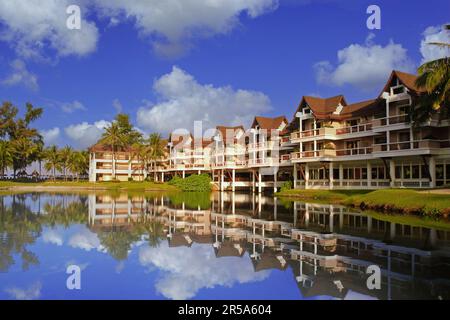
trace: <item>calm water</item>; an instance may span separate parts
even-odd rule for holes
[[[180,194],[173,196],[126,194],[61,194],[31,193],[0,196],[0,299],[410,299],[450,299],[450,228],[428,228],[416,225],[395,223],[396,217],[384,217],[380,219],[339,206],[287,201],[276,198],[243,194]],[[70,264],[81,267],[81,290],[68,290],[66,286],[67,275],[66,270]],[[366,268],[374,264],[381,268],[381,290],[368,290]]]

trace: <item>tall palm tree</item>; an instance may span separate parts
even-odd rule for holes
[[[413,118],[416,125],[419,125],[430,118],[433,114],[440,113],[441,119],[449,117],[450,111],[450,56],[446,57],[431,61],[425,63],[418,68],[418,73],[419,75],[416,81],[416,86],[423,89],[427,93],[420,96],[418,103],[418,107],[413,110]],[[448,50],[450,55],[450,43],[441,43],[433,42],[427,44],[438,46]],[[450,25],[445,25],[446,30],[450,30]]]
[[[115,173],[115,155],[117,151],[121,148],[125,147],[128,139],[124,134],[119,125],[118,122],[113,122],[106,128],[100,140],[100,142],[110,147],[112,154],[112,178],[114,179],[116,178]]]
[[[89,167],[89,155],[87,151],[74,151],[73,153],[72,151],[68,164],[68,168],[69,170],[72,174],[72,180],[74,180],[74,175],[76,175],[77,179],[78,182],[79,180],[79,176],[86,173],[88,171]]]
[[[61,162],[62,164],[60,153],[58,149],[55,145],[50,146],[52,147],[47,148],[44,152],[45,161],[46,161],[44,166],[47,171],[52,171],[52,176],[54,182],[56,177],[56,172],[57,170],[61,170]]]
[[[73,149],[69,146],[65,146],[65,147],[59,150],[61,162],[61,165],[64,177],[64,181],[67,181],[67,170],[69,166],[70,160],[71,162],[72,153],[74,152]]]
[[[149,140],[149,158],[152,164],[153,172],[154,179],[156,180],[156,164],[159,159],[164,155],[164,149],[163,142],[161,138],[161,134],[154,133],[150,135]]]
[[[8,141],[6,141],[0,140],[0,172],[3,178],[5,176],[5,172],[7,168],[11,166],[13,162],[13,158],[10,145]]]

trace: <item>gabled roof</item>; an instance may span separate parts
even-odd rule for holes
[[[331,114],[333,114],[340,103],[343,106],[347,105],[346,101],[343,95],[340,95],[328,98],[323,98],[308,96],[304,96],[301,101],[295,113],[300,112],[303,107],[308,106],[312,111],[314,115],[317,119],[325,119],[329,118]]]
[[[217,126],[216,129],[220,135],[223,141],[232,140],[236,139],[237,137],[237,135],[240,131],[245,132],[245,130],[243,126],[241,125],[239,126]],[[232,134],[232,136],[226,136],[229,135]]]
[[[171,133],[169,137],[169,142],[171,142],[172,143],[174,147],[178,145],[183,142],[184,142],[184,145],[193,145],[193,137],[191,133],[178,134],[176,133]],[[190,142],[187,142],[187,139],[188,141],[190,137]]]
[[[355,103],[347,105],[342,109],[341,113],[337,115],[333,115],[333,117],[331,118],[338,120],[338,119],[343,120],[353,117],[355,117],[367,115],[373,112],[378,108],[379,104],[377,99],[370,99],[372,100],[368,100]]]
[[[287,125],[288,121],[285,116],[280,116],[272,118],[268,117],[256,116],[253,121],[252,128],[254,128],[258,126],[262,129],[270,130],[274,130],[279,128],[284,121]]]
[[[397,70],[393,70],[380,95],[380,98],[383,92],[387,92],[392,85],[394,80],[397,79],[406,87],[411,91],[415,93],[423,93],[427,91],[423,88],[416,87],[416,83],[417,77],[416,75],[403,72]]]

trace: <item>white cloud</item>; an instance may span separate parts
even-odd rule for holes
[[[110,122],[104,120],[100,120],[91,124],[87,122],[83,122],[79,124],[70,125],[64,129],[65,133],[70,139],[74,141],[77,147],[84,148],[88,147],[96,143],[101,136],[104,130],[104,128],[108,126]]]
[[[99,251],[103,251],[103,247],[102,247],[97,235],[89,230],[85,228],[72,235],[68,241],[69,246],[76,248],[85,249],[83,250],[90,251],[94,249],[95,249]]]
[[[154,0],[140,1],[118,0],[94,0],[103,15],[109,19],[111,25],[116,25],[119,21],[132,20],[141,35],[152,39],[153,49],[164,55],[177,55],[187,47],[193,38],[204,38],[219,34],[225,34],[239,25],[239,18],[242,13],[251,18],[255,18],[267,12],[274,10],[278,5],[278,0],[176,0],[166,1]]]
[[[177,67],[173,67],[171,72],[154,81],[153,89],[159,97],[159,102],[155,104],[147,102],[147,106],[140,107],[137,113],[137,124],[146,129],[163,133],[167,133],[179,128],[192,128],[195,120],[202,120],[204,129],[211,128],[218,124],[231,125],[250,124],[254,116],[271,110],[271,103],[269,98],[261,92],[242,90],[235,90],[229,86],[215,87],[210,84],[201,84],[191,75]]]
[[[63,103],[61,106],[62,111],[66,113],[72,113],[76,111],[84,111],[88,109],[80,102],[76,100],[75,101],[66,103]]]
[[[66,8],[73,3],[69,0],[17,0],[15,1],[0,1],[0,25],[2,26],[0,34],[0,40],[7,41],[11,47],[15,50],[18,55],[24,58],[42,58],[44,49],[51,49],[58,56],[76,55],[81,56],[91,53],[95,50],[98,38],[98,30],[94,23],[88,21],[82,18],[86,16],[86,8],[83,7],[81,11],[81,30],[71,30],[67,28],[66,23],[68,16],[66,13]]]
[[[386,46],[378,45],[373,42],[374,35],[370,34],[367,38],[365,44],[352,44],[345,48],[338,51],[338,63],[335,67],[328,61],[322,61],[315,64],[314,67],[318,83],[330,85],[341,86],[349,84],[364,90],[370,90],[379,88],[385,82],[387,77],[394,68],[406,72],[414,72],[414,64],[407,55],[407,50],[400,44],[396,44],[391,40]]]
[[[201,288],[212,288],[216,286],[224,286],[231,287],[236,284],[238,284],[261,281],[267,278],[271,271],[254,272],[250,259],[247,255],[242,258],[236,257],[232,257],[216,258],[213,249],[211,245],[200,245],[194,244],[191,248],[183,247],[169,248],[167,242],[163,242],[159,247],[154,248],[146,246],[139,249],[139,260],[142,265],[152,268],[157,267],[161,272],[161,277],[157,279],[155,284],[156,290],[166,298],[180,300],[193,298]]]
[[[54,244],[58,246],[62,246],[64,241],[63,240],[63,236],[62,232],[54,229],[49,229],[43,232],[43,241],[46,243]]]
[[[39,281],[32,284],[27,288],[23,288],[15,287],[6,288],[5,291],[7,293],[13,298],[17,300],[32,300],[40,298],[41,295],[42,283]]]
[[[39,86],[38,84],[38,80],[37,76],[28,70],[25,63],[21,59],[17,59],[12,61],[10,65],[11,69],[11,74],[6,77],[6,78],[2,80],[2,84],[5,85],[12,86],[21,84],[30,89],[34,91],[38,90]]]
[[[115,108],[116,113],[121,113],[123,109],[123,107],[120,101],[118,100],[120,99],[114,99],[112,103],[114,110]]]
[[[433,60],[439,59],[450,55],[450,49],[441,47],[434,45],[429,45],[430,42],[450,43],[450,31],[446,30],[442,27],[438,26],[429,26],[423,33],[423,38],[421,41],[420,51],[422,55],[422,63]]]
[[[60,134],[60,129],[57,127],[54,128],[46,130],[41,130],[40,132],[43,137],[45,145],[49,146],[50,145],[57,144],[59,140]]]

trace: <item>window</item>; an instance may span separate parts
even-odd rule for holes
[[[411,179],[411,169],[410,165],[404,165],[403,168],[403,179]]]
[[[418,165],[413,165],[412,168],[412,178],[415,179],[419,179],[420,177],[420,166]]]
[[[395,169],[395,178],[399,179],[403,177],[401,177],[402,173],[402,167],[400,166],[396,166]]]

